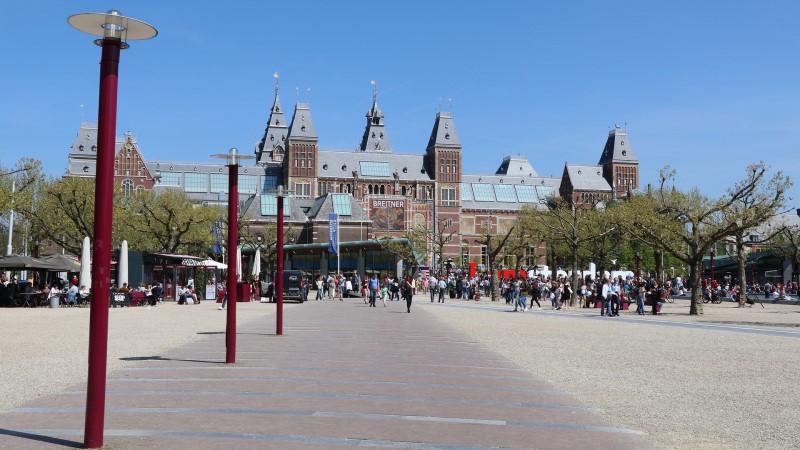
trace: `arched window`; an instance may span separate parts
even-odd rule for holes
[[[125,195],[129,196],[133,194],[134,190],[134,185],[132,181],[128,179],[122,181],[122,187]]]
[[[380,194],[383,195],[385,194],[385,187],[386,186],[382,185],[380,187]]]

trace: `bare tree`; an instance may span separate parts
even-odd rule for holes
[[[702,260],[715,243],[746,229],[752,228],[775,214],[784,202],[786,190],[791,186],[790,178],[779,171],[770,179],[766,179],[768,169],[762,162],[748,165],[745,179],[726,191],[725,195],[717,199],[711,199],[702,195],[697,188],[685,193],[667,186],[667,182],[674,179],[675,171],[667,167],[661,170],[659,190],[648,195],[634,197],[629,203],[634,212],[630,229],[640,240],[663,249],[690,267],[689,283],[692,290],[690,314],[694,315],[703,314],[701,290]],[[747,207],[740,207],[745,199]]]
[[[579,253],[590,243],[614,231],[617,227],[611,223],[601,227],[594,227],[605,212],[600,209],[598,203],[577,204],[562,198],[552,198],[548,204],[548,208],[543,210],[526,208],[521,215],[520,220],[527,223],[526,228],[538,230],[548,245],[563,245],[569,253],[572,269],[572,295],[570,299],[570,306],[574,306],[580,286],[578,272]]]

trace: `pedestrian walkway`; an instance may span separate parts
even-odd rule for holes
[[[389,302],[387,307],[370,308],[359,299],[287,305],[284,314],[284,336],[275,336],[274,305],[265,305],[264,319],[238,325],[237,364],[225,365],[224,327],[198,336],[195,342],[160,355],[129,355],[136,365],[111,372],[108,377],[104,442],[107,448],[278,448],[282,449],[364,447],[431,449],[528,448],[652,448],[637,431],[606,420],[600,410],[585,407],[569,393],[557,389],[483,346],[480,342],[437,321],[425,311],[442,305],[427,303],[421,295],[407,314],[404,302]],[[77,388],[44,398],[0,416],[0,449],[82,447],[86,388]]]

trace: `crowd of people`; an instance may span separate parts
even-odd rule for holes
[[[33,278],[23,279],[13,276],[9,277],[3,272],[0,276],[0,306],[4,307],[21,306],[19,305],[38,306],[53,301],[57,304],[67,306],[74,306],[86,303],[90,297],[90,293],[86,286],[78,286],[78,278],[74,277],[68,282],[58,278],[48,283],[34,284]]]

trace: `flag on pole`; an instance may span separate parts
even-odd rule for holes
[[[338,215],[335,213],[330,213],[329,216],[329,237],[330,235],[328,251],[331,253],[338,253]]]

